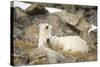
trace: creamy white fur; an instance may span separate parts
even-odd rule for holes
[[[87,53],[88,51],[88,46],[85,40],[82,39],[78,36],[70,36],[60,37],[52,36],[50,39],[50,44],[54,50],[55,48],[57,49],[61,49],[65,52],[70,52],[71,53],[76,52]],[[57,47],[58,48],[56,48],[56,47]]]
[[[86,41],[82,39],[78,36],[68,36],[62,37],[52,36],[51,34],[51,30],[52,26],[48,24],[44,23],[45,24],[40,25],[40,32],[39,43],[38,47],[42,47],[40,46],[45,47],[49,46],[48,45],[52,47],[54,49],[62,49],[64,53],[65,52],[76,52],[87,53],[88,51],[88,46]],[[48,44],[46,40],[49,39],[50,41]],[[50,27],[47,29],[45,29],[47,25],[48,26]]]
[[[52,26],[48,24],[44,23],[45,24],[40,24],[39,27],[40,27],[39,36],[39,42],[38,47],[45,47],[43,46],[48,47],[47,45],[46,38],[47,40],[50,36],[51,38],[51,30]],[[46,26],[48,26],[48,29],[46,29]]]

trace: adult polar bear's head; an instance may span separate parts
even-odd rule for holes
[[[41,24],[39,24],[40,30],[40,35],[44,36],[47,35],[51,34],[52,25],[45,23]]]

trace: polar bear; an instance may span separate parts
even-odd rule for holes
[[[61,50],[66,53],[66,52],[73,53],[77,52],[84,53],[88,53],[88,46],[86,41],[82,39],[78,36],[68,36],[62,37],[52,36],[48,39],[50,39],[48,45],[49,43],[50,47],[56,50]]]
[[[87,53],[88,51],[88,46],[86,41],[82,39],[78,36],[67,36],[61,37],[53,36],[51,35],[51,31],[52,25],[50,25],[45,23],[41,25],[40,26],[40,32],[39,43],[38,47],[42,47],[40,46],[45,47],[49,47],[55,49],[60,49],[64,52],[70,52],[71,53],[76,52]]]

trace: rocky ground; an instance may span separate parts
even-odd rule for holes
[[[95,6],[86,6],[70,5],[52,4],[46,4],[30,3],[33,5],[24,10],[19,7],[11,7],[11,10],[14,9],[14,13],[13,18],[14,16],[13,27],[13,45],[13,50],[14,52],[10,55],[14,57],[13,60],[14,61],[13,63],[14,65],[39,64],[62,63],[80,62],[85,61],[96,61],[97,59],[97,30],[95,30],[96,32],[93,31],[88,34],[87,34],[88,32],[87,31],[91,28],[90,25],[92,24],[97,26],[97,7]],[[38,41],[39,37],[39,24],[42,23],[46,23],[51,24],[53,25],[52,32],[53,32],[52,35],[61,36],[77,35],[81,37],[81,38],[86,40],[88,44],[89,48],[89,53],[84,55],[84,54],[77,53],[73,54],[65,53],[57,51],[50,49],[49,48],[45,50],[42,48],[37,48]],[[62,11],[54,13],[49,13],[49,11],[44,8],[46,7],[52,7],[62,9]],[[52,54],[53,55],[49,55],[47,51]]]

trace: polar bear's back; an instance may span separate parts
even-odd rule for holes
[[[59,42],[62,44],[64,48],[63,49],[63,50],[69,52],[67,51],[76,52],[88,52],[88,46],[85,40],[84,40],[77,36],[65,36],[67,37],[62,37],[58,38],[61,40]]]

